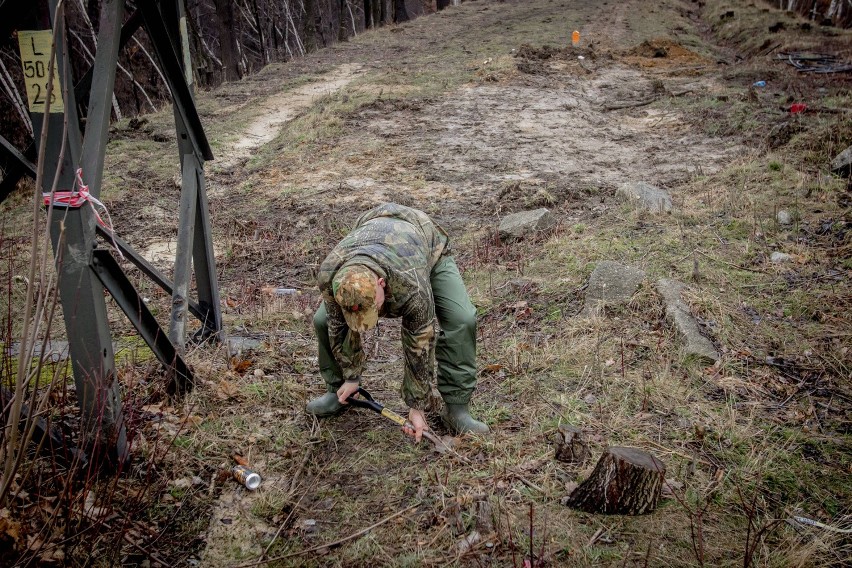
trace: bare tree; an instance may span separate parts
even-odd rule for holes
[[[229,81],[238,80],[242,77],[240,65],[240,51],[235,30],[235,25],[236,21],[234,16],[233,3],[229,0],[213,0],[216,11],[221,52],[225,79]]]
[[[394,4],[393,21],[397,23],[408,21],[411,19],[407,11],[405,0],[394,0]]]

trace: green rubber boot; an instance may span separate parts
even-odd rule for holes
[[[441,416],[442,420],[446,427],[458,434],[470,432],[477,433],[487,433],[491,431],[485,423],[478,421],[471,417],[468,404],[446,404],[445,409]]]
[[[308,402],[306,408],[307,412],[318,417],[330,417],[341,413],[349,408],[349,406],[340,404],[336,393],[327,393]]]

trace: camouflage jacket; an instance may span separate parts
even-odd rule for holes
[[[379,315],[388,318],[401,317],[405,367],[401,395],[409,407],[424,410],[432,404],[430,395],[435,375],[435,353],[437,322],[430,278],[432,268],[448,250],[448,235],[422,211],[387,202],[367,212],[357,220],[354,230],[335,247],[321,265],[318,274],[318,283],[328,314],[328,332],[333,353],[342,370],[344,380],[355,380],[361,376],[365,359],[359,334],[348,328],[341,309],[334,300],[332,284],[335,275],[344,265],[359,264],[367,266],[386,282],[385,299]]]

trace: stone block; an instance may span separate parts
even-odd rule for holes
[[[555,225],[555,220],[553,216],[547,208],[540,208],[535,210],[519,212],[508,215],[502,219],[498,228],[499,237],[503,240],[517,240],[522,238],[526,235],[534,232],[546,230],[551,228]]]

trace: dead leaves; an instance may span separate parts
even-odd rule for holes
[[[111,514],[111,509],[108,507],[100,506],[96,505],[96,495],[94,491],[85,491],[83,503],[80,511],[82,516],[94,521],[103,520]]]
[[[253,361],[249,359],[244,359],[235,356],[231,358],[230,362],[231,370],[239,375],[245,374],[248,369],[253,365]]]
[[[238,399],[240,392],[239,387],[233,382],[225,378],[222,378],[217,385],[215,393],[217,397],[222,400]]]
[[[532,314],[532,308],[530,308],[527,301],[519,301],[515,303],[508,306],[509,309],[512,310],[516,321],[521,321],[529,318]]]
[[[22,524],[13,519],[9,509],[4,508],[0,510],[0,541],[10,541],[17,550],[22,545]]]

